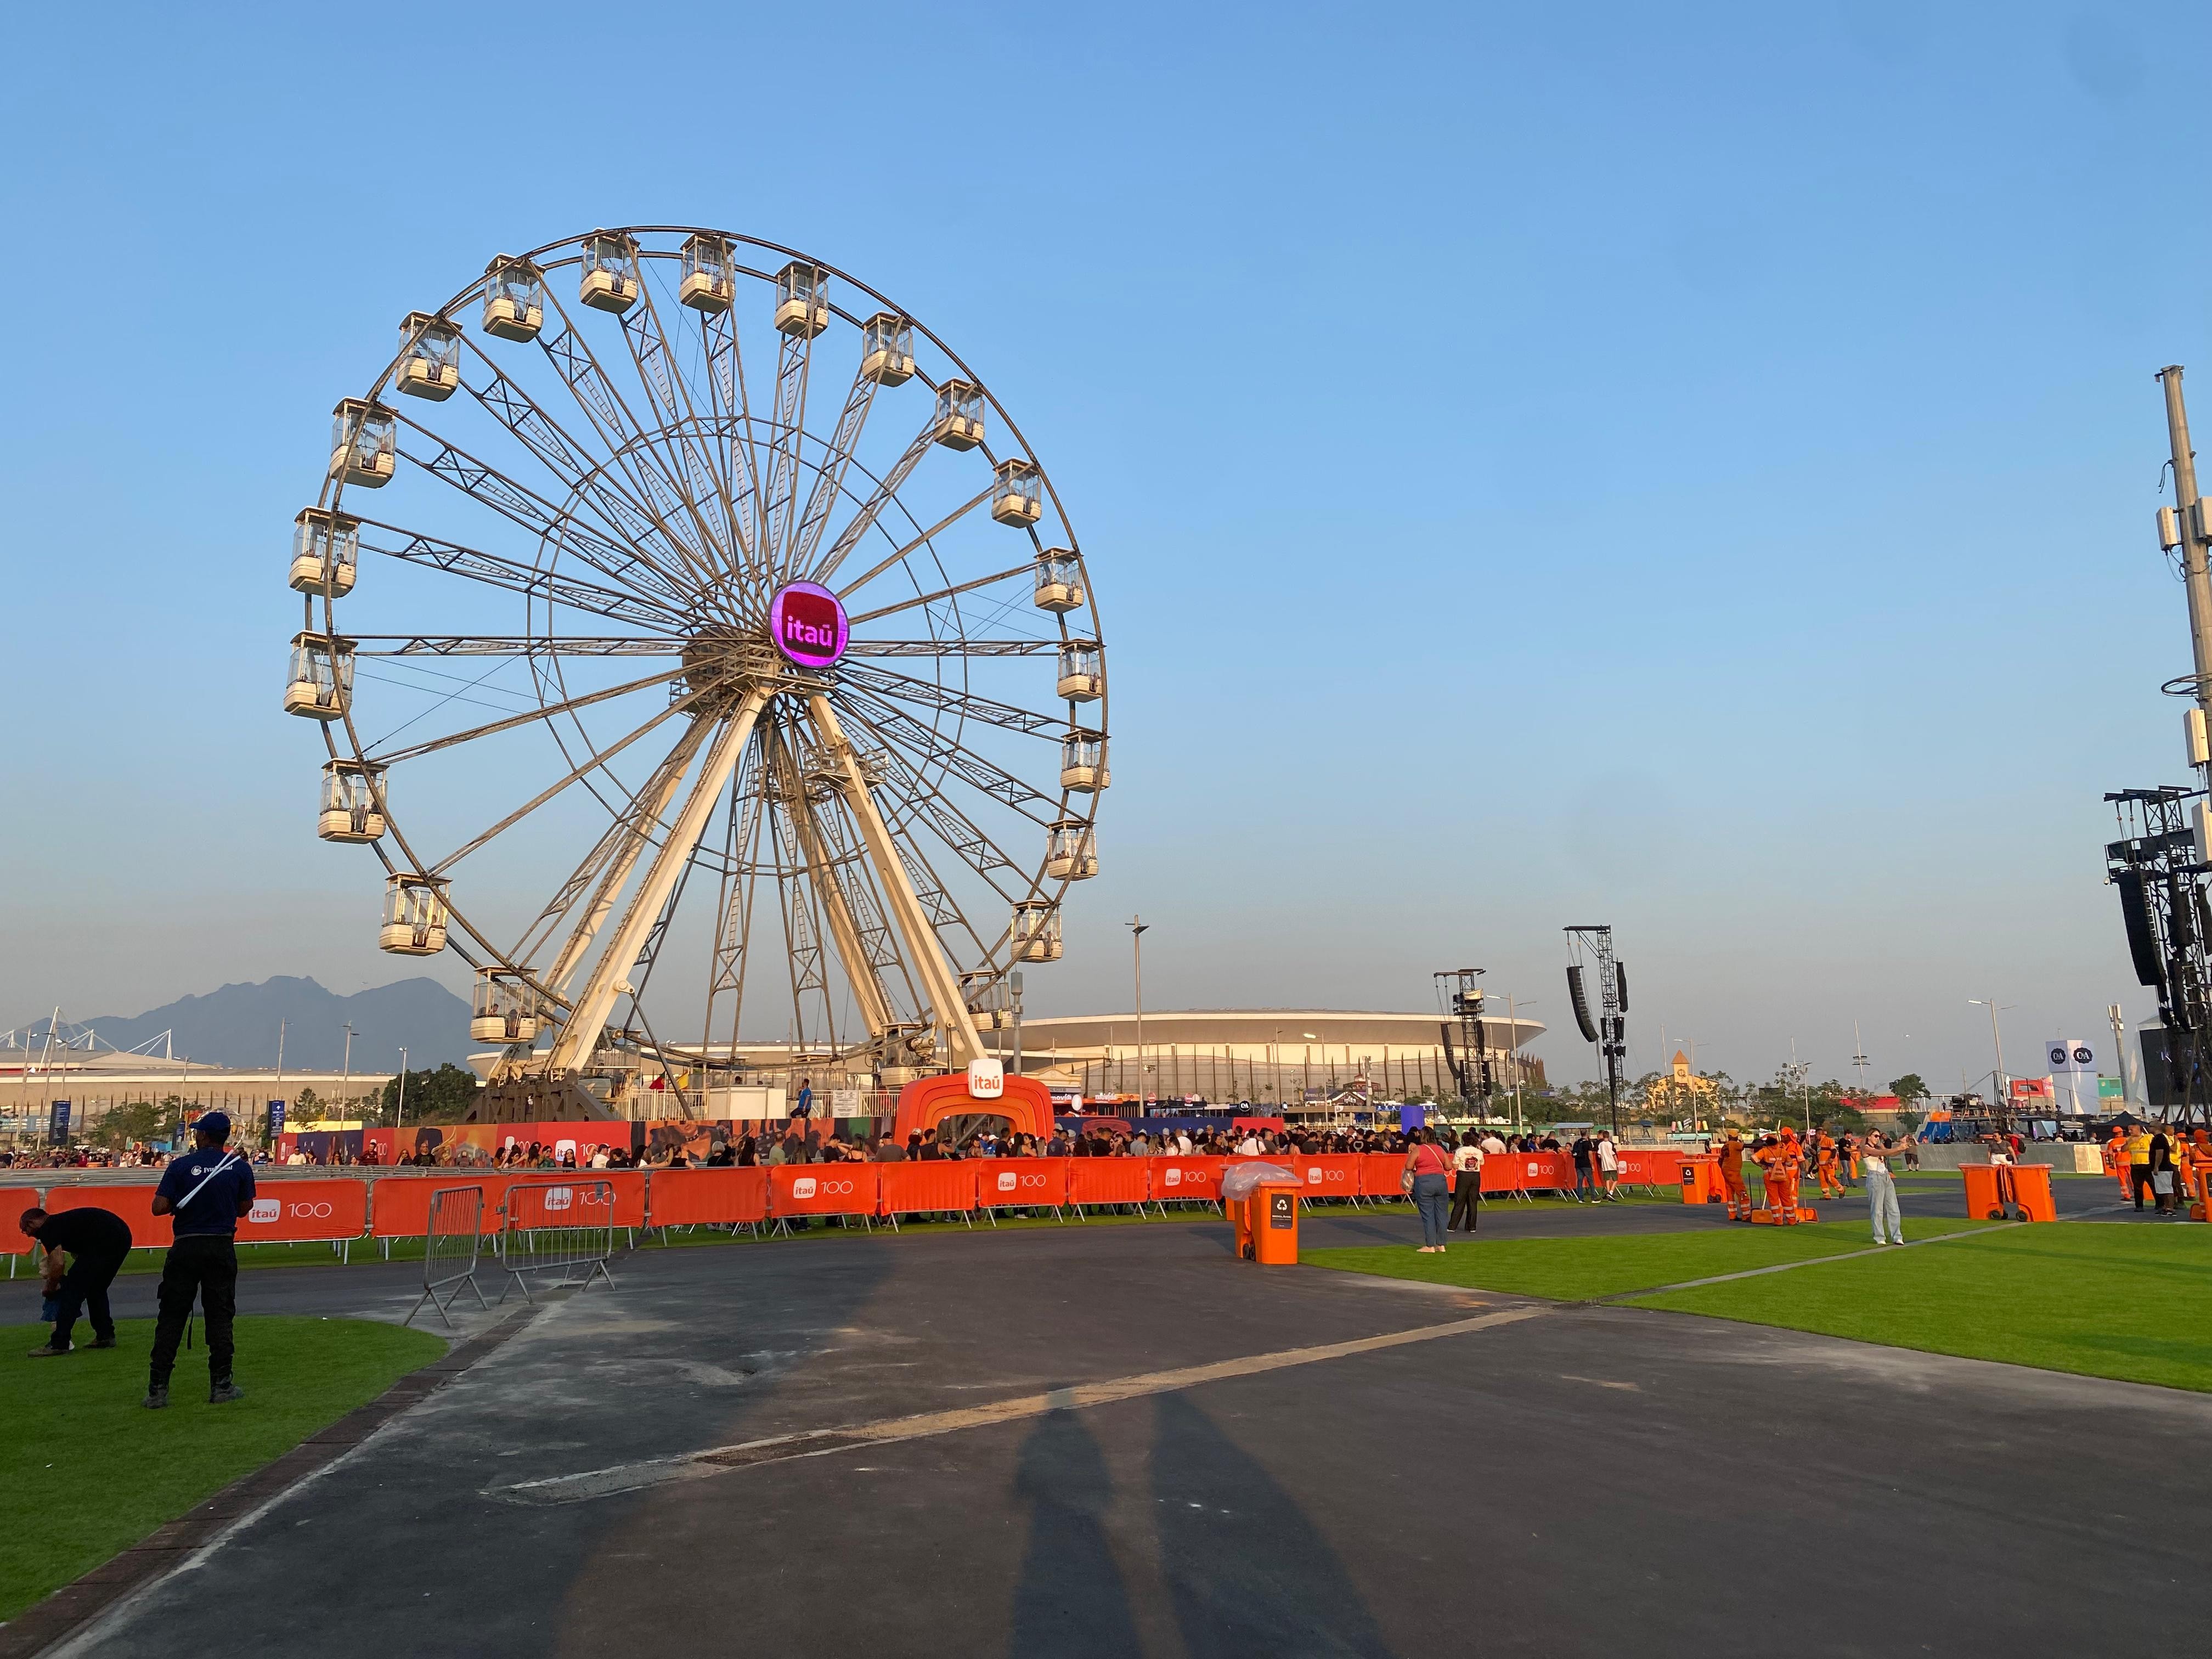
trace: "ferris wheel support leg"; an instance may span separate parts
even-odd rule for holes
[[[808,699],[811,714],[845,779],[847,793],[897,927],[930,1001],[935,1023],[947,1035],[950,1065],[961,1068],[986,1053],[951,966],[925,913],[849,742],[828,698],[817,692]]]
[[[764,688],[750,692],[714,741],[696,783],[625,911],[614,936],[577,998],[548,1059],[549,1069],[555,1073],[580,1071],[591,1060],[618,994],[617,988],[635,962],[700,840],[713,807],[726,787],[771,693]]]
[[[836,949],[840,957],[856,1002],[872,1037],[880,1038],[892,1023],[889,1004],[866,951],[845,893],[824,852],[821,830],[814,819],[812,808],[802,796],[792,815],[809,868],[809,878],[822,901]]]

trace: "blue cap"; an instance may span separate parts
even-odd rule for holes
[[[230,1135],[232,1127],[230,1121],[226,1114],[218,1110],[206,1113],[196,1120],[192,1127],[195,1132],[212,1136],[219,1144],[227,1142]]]

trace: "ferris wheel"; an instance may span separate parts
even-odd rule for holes
[[[944,342],[870,288],[816,259],[731,232],[635,226],[500,256],[443,306],[402,319],[397,354],[361,394],[337,403],[324,486],[295,521],[289,585],[304,598],[283,706],[325,734],[319,835],[373,847],[388,872],[380,945],[402,956],[455,951],[477,970],[471,1036],[502,1048],[495,1076],[600,1103],[647,1079],[714,1116],[714,1088],[778,1064],[890,1085],[981,1056],[1013,968],[1060,957],[1064,894],[1097,871],[1094,810],[1109,781],[1103,640],[1079,545],[1051,481],[1004,408]]]

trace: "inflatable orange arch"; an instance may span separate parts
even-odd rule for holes
[[[917,1132],[927,1134],[946,1118],[975,1114],[1008,1119],[1013,1130],[1048,1139],[1054,1129],[1049,1088],[1033,1078],[1009,1074],[1003,1079],[1004,1094],[997,1098],[978,1098],[970,1093],[965,1071],[917,1079],[903,1086],[899,1096],[893,1134],[902,1145]]]

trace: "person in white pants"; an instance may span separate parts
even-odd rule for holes
[[[1893,1152],[1887,1139],[1878,1130],[1870,1133],[1862,1149],[1862,1160],[1872,1224],[1874,1242],[1877,1246],[1904,1243],[1897,1194],[1887,1161]]]

